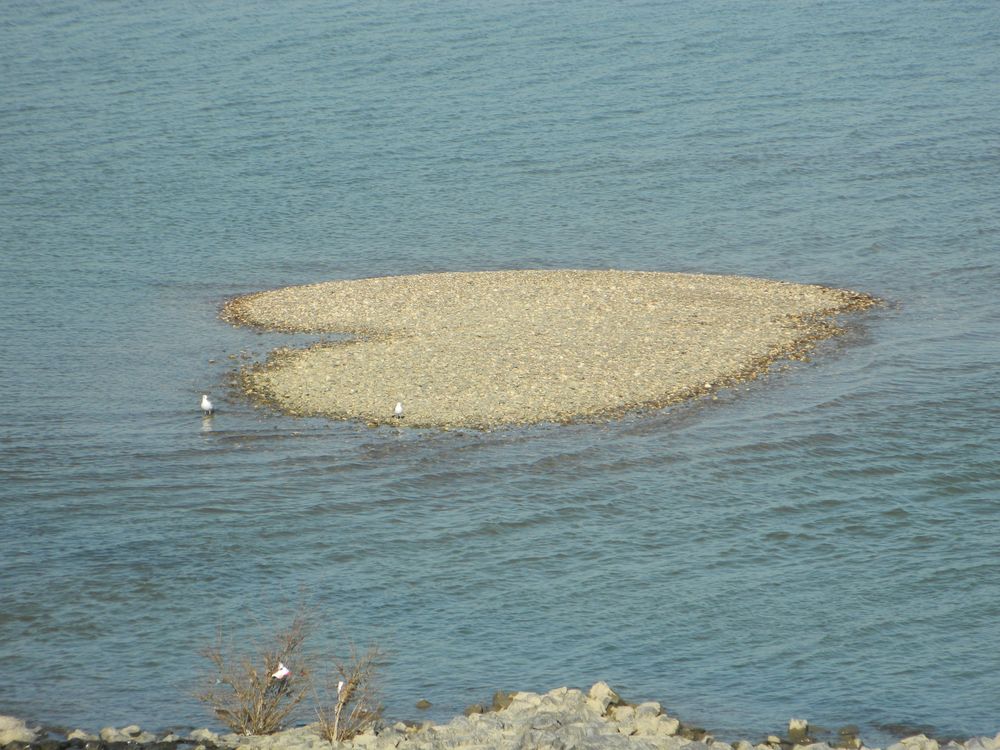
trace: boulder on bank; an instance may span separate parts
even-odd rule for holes
[[[0,747],[12,743],[30,743],[36,738],[36,731],[29,728],[23,720],[9,716],[0,716]]]
[[[152,742],[157,738],[152,733],[143,731],[138,725],[130,725],[122,728],[108,727],[102,728],[99,733],[100,739],[106,743],[126,743],[147,744]]]

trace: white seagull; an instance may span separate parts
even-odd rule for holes
[[[394,417],[399,419],[403,418],[403,407],[402,402],[397,402],[397,403],[394,409]]]
[[[282,680],[292,673],[282,662],[279,662],[278,669],[270,676],[277,680]]]
[[[213,415],[215,410],[213,404],[209,398],[207,394],[203,394],[201,401],[201,408],[206,416],[209,416]]]
[[[341,681],[338,681],[337,690],[338,696],[340,695],[343,689],[344,685],[345,684],[343,680],[339,680]]]

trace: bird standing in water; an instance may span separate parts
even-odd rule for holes
[[[209,398],[207,394],[203,394],[201,401],[201,408],[205,416],[209,416],[213,415],[215,410],[212,402]]]

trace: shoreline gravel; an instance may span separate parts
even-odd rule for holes
[[[815,342],[840,333],[836,315],[870,308],[880,301],[866,293],[747,277],[624,271],[526,271],[427,274],[338,281],[259,292],[229,300],[220,315],[231,324],[285,332],[352,334],[353,338],[303,349],[282,348],[271,353],[265,362],[242,370],[237,381],[251,400],[293,415],[362,420],[371,425],[490,429],[513,425],[610,419],[635,410],[660,408],[761,376],[776,360],[803,358]],[[403,419],[392,416],[396,402],[404,403]]]
[[[496,693],[491,707],[475,705],[445,724],[396,722],[372,728],[348,741],[332,744],[321,738],[316,725],[298,726],[270,735],[247,736],[196,729],[181,735],[171,733],[158,735],[134,726],[120,728],[106,727],[95,735],[79,729],[68,732],[29,727],[22,719],[0,716],[0,746],[12,750],[327,750],[334,747],[374,750],[485,750],[489,748],[520,750],[861,750],[866,747],[855,726],[832,731],[813,727],[805,719],[789,719],[786,732],[757,740],[720,741],[703,728],[687,725],[668,714],[658,702],[628,703],[606,683],[598,682],[587,691],[562,687],[543,694],[528,692]],[[1000,750],[1000,733],[957,741],[916,734],[887,745],[886,750]]]

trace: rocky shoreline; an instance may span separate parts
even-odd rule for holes
[[[240,296],[227,302],[220,315],[229,323],[282,332],[352,334],[351,340],[322,343],[306,349],[278,349],[263,364],[244,369],[237,380],[251,400],[297,416],[318,416],[411,427],[490,429],[510,425],[609,419],[634,410],[660,408],[761,376],[776,360],[802,358],[815,342],[840,332],[834,320],[838,314],[869,308],[879,301],[865,293],[746,277],[654,272],[557,270],[427,274],[329,282]]]
[[[792,719],[784,736],[772,736],[756,741],[720,742],[703,729],[687,725],[665,713],[658,702],[629,704],[605,683],[599,682],[586,691],[562,687],[543,694],[525,692],[495,694],[492,706],[475,705],[448,723],[386,724],[335,746],[364,750],[462,750],[614,750],[859,750],[866,747],[855,729],[849,727],[823,737],[804,720]],[[329,750],[331,743],[321,738],[315,726],[307,725],[264,736],[243,736],[198,729],[182,736],[174,734],[157,735],[135,726],[120,728],[108,727],[93,735],[78,729],[66,734],[29,726],[23,720],[0,716],[0,746],[7,750],[255,750]],[[992,737],[975,737],[963,741],[940,741],[921,734],[900,739],[884,750],[1000,750],[1000,732]]]

